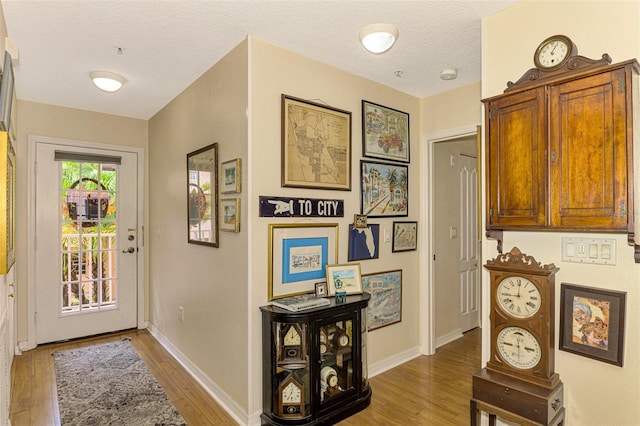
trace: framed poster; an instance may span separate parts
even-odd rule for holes
[[[559,349],[618,366],[623,367],[624,339],[625,307],[626,293],[617,291],[561,283],[560,329]]]
[[[363,119],[362,126],[363,150],[363,156],[378,158],[386,160],[410,163],[410,159],[409,154],[410,150],[409,125],[409,114],[398,110],[380,105],[362,99],[362,115]]]
[[[336,263],[338,258],[338,223],[332,223],[321,224],[269,224],[268,271],[268,301],[276,299],[315,291],[315,283],[325,279],[325,271],[326,265]]]
[[[417,221],[393,221],[393,229],[392,252],[411,251],[417,249]]]
[[[232,232],[236,233],[240,231],[240,198],[233,198],[231,199],[224,199],[220,200],[220,210],[221,214],[220,227],[220,231]]]
[[[294,187],[318,189],[351,190],[351,112],[288,96],[283,94],[282,103],[281,186],[286,187]]]
[[[215,247],[219,247],[218,220],[218,183],[217,156],[218,145],[215,143],[187,154],[187,203],[188,243]]]
[[[408,166],[383,163],[365,160],[361,160],[360,164],[361,198],[361,213],[370,217],[389,217],[408,216]]]
[[[389,271],[362,275],[362,279],[363,291],[367,292],[371,294],[371,299],[367,308],[367,322],[369,331],[399,322],[402,320],[402,270],[393,270]]]
[[[353,225],[349,225],[349,236],[348,257],[348,261],[375,259],[379,256],[379,224],[370,224],[360,228]]]
[[[228,193],[241,193],[241,158],[235,158],[237,159],[226,161],[221,163],[221,193],[225,194]]]

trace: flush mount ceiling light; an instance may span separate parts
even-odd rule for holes
[[[121,76],[117,74],[109,72],[100,71],[90,72],[90,76],[94,84],[101,90],[108,92],[114,92],[120,89],[126,80]]]
[[[391,48],[397,39],[399,34],[398,29],[394,24],[377,23],[368,25],[360,30],[359,35],[359,39],[363,46],[370,52],[375,54],[379,54],[384,52]]]
[[[443,80],[453,80],[457,78],[457,70],[455,69],[443,69],[440,74],[440,78]]]

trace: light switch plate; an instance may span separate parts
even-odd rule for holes
[[[616,265],[616,242],[614,239],[598,238],[584,238],[562,237],[562,258],[563,262],[584,263],[606,265]]]

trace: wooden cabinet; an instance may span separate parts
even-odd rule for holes
[[[633,200],[633,126],[636,112],[638,62],[632,60],[614,65],[606,63],[591,67],[585,71],[565,71],[546,76],[537,84],[527,81],[520,87],[512,85],[504,94],[483,100],[486,110],[486,161],[487,173],[486,204],[487,230],[491,233],[497,230],[540,230],[594,232],[623,232],[634,233]]]
[[[270,425],[302,425],[333,424],[367,407],[370,403],[371,393],[367,377],[366,348],[367,333],[366,310],[370,295],[364,294],[347,296],[345,303],[337,303],[331,298],[331,305],[297,312],[293,312],[270,305],[261,307],[263,336],[263,406],[262,423]]]

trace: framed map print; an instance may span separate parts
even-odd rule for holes
[[[351,191],[351,112],[288,96],[282,94],[282,109],[281,186],[286,187],[294,187]]]
[[[378,258],[379,252],[379,224],[369,224],[362,228],[349,225],[349,237],[348,260],[349,261],[372,259]]]

